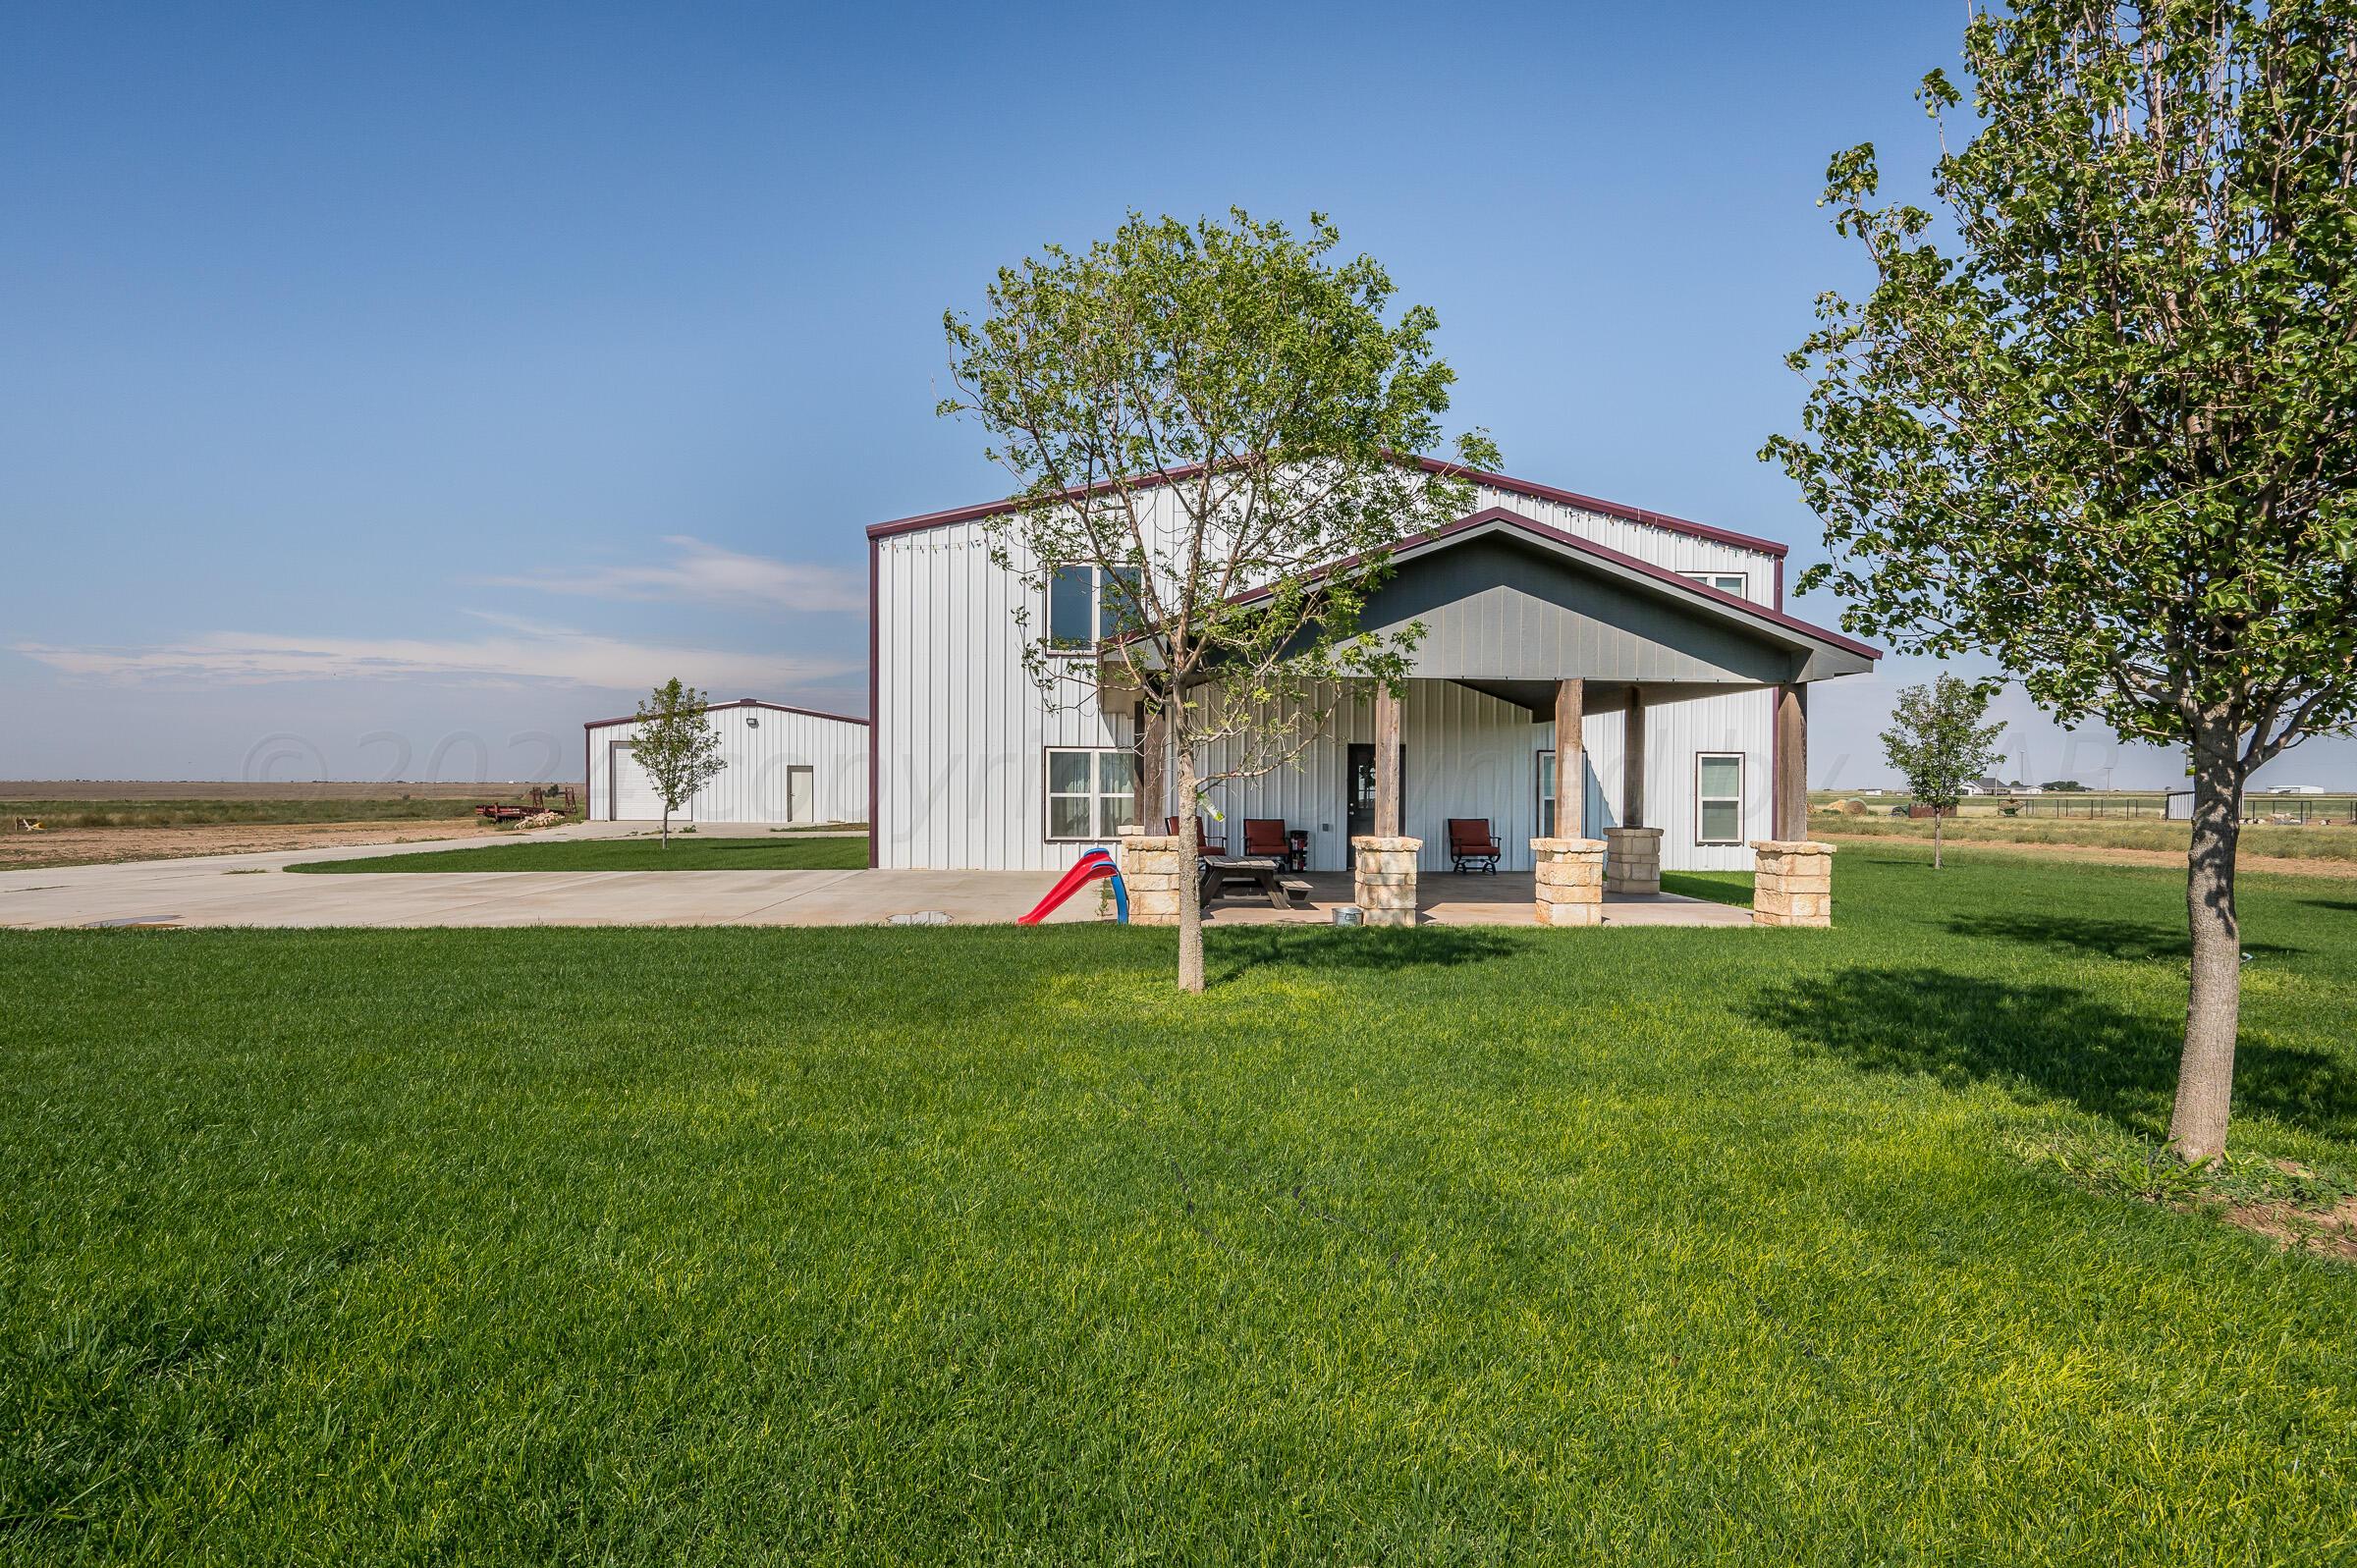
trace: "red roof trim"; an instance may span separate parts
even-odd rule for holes
[[[1790,548],[1781,543],[1505,475],[1469,468],[1421,456],[1413,460],[1426,472],[1457,478],[1529,497],[1772,556],[1781,562]],[[976,520],[1016,511],[1023,503],[1014,498],[928,514],[870,525],[865,532],[873,540]],[[1130,480],[1139,487],[1184,482],[1202,473],[1202,464],[1189,464]],[[1115,482],[1108,481],[1065,492],[1059,499],[1076,499],[1113,490]]]
[[[1670,569],[1542,523],[1505,508],[1490,508],[1430,531],[1401,540],[1390,550],[1395,559],[1422,551],[1469,529],[1493,523],[1506,524],[1588,556],[1636,572],[1672,587],[1864,657],[1880,660],[1882,651],[1837,632],[1807,622],[1777,609],[1767,608]],[[1236,603],[1247,603],[1266,594],[1267,589],[1237,597]],[[1339,568],[1356,564],[1362,557],[1352,557],[1336,564]]]
[[[751,707],[856,725],[870,726],[871,720],[806,708],[748,698],[708,704],[699,711],[708,712]],[[584,730],[638,722],[641,716],[635,714],[615,718],[586,721]]]

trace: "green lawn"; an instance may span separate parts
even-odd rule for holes
[[[2183,973],[2177,889],[2164,873],[1959,854],[1936,879],[1907,845],[1850,846],[1836,862],[1837,931],[1240,928],[1210,935],[1211,996],[1173,995],[1169,934],[1117,928],[0,933],[0,1559],[50,1562],[1606,1562],[2347,1563],[2357,1551],[2357,1270],[2121,1194],[2165,1117]],[[2357,883],[2281,879],[2251,887],[2241,1146],[2344,1172],[2357,1165]]]
[[[692,835],[673,838],[667,845],[656,838],[587,838],[546,840],[521,839],[477,847],[293,864],[285,869],[304,873],[410,873],[426,872],[789,870],[864,868],[868,862],[866,838],[796,836],[756,837]]]

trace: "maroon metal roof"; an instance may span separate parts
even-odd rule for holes
[[[1498,473],[1462,467],[1437,459],[1419,457],[1414,461],[1426,471],[1672,531],[1783,559],[1790,548],[1781,543]],[[879,539],[1000,515],[1022,507],[1023,501],[1012,498],[872,524],[865,530],[869,539]],[[1199,462],[1129,480],[1137,487],[1183,482],[1202,473]],[[1112,491],[1115,483],[1109,481],[1065,493],[1064,500]]]
[[[698,711],[707,712],[750,707],[864,726],[870,725],[872,720],[756,699],[745,698],[706,704]],[[639,722],[642,716],[634,714],[616,718],[587,721],[583,727],[587,730]]]

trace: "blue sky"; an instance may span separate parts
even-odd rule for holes
[[[944,307],[974,308],[991,272],[1052,241],[1085,243],[1127,211],[1327,213],[1442,319],[1442,350],[1461,376],[1454,418],[1491,429],[1514,473],[1792,542],[1796,566],[1815,557],[1816,525],[1755,449],[1793,420],[1802,390],[1780,358],[1807,331],[1814,295],[1861,277],[1814,202],[1828,153],[1872,138],[1895,177],[1918,178],[1933,149],[1910,84],[1954,56],[1960,6],[1889,1],[1807,7],[13,7],[0,33],[0,778],[500,777],[577,772],[578,726],[674,671],[718,692],[864,709],[864,523],[1001,494],[972,428],[938,420]],[[1876,678],[1818,690],[1817,782],[1880,783],[1874,736],[1894,683],[1925,674],[1905,661]],[[2019,772],[2174,784],[2173,758],[2064,735],[2010,699]],[[2349,756],[2318,749],[2290,767],[2332,774]]]

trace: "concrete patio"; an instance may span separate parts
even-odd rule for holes
[[[1536,926],[1534,873],[1459,874],[1440,872],[1421,875],[1417,889],[1417,922],[1444,925]],[[1352,879],[1347,873],[1307,873],[1288,879],[1309,885],[1310,892],[1301,907],[1281,911],[1269,905],[1262,895],[1239,887],[1205,909],[1208,924],[1331,923],[1335,908],[1353,902]],[[1671,893],[1628,895],[1608,892],[1603,896],[1605,926],[1748,926],[1752,920],[1748,909]]]

